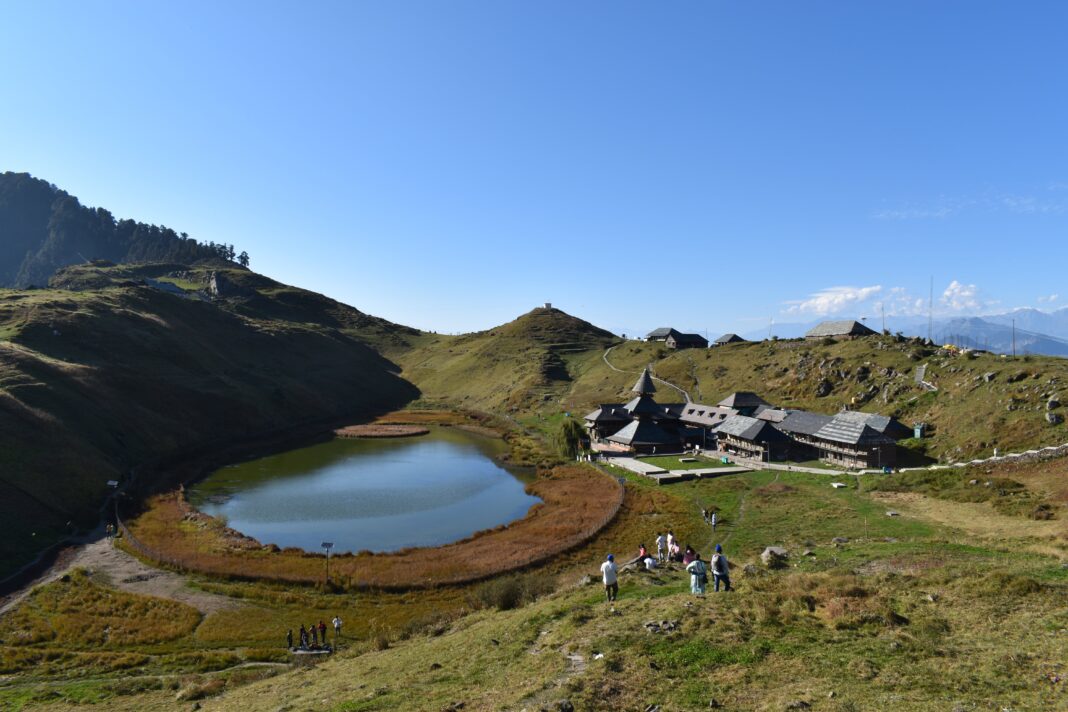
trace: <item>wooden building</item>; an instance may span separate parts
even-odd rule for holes
[[[805,339],[814,340],[828,338],[839,340],[853,339],[873,335],[877,333],[862,323],[854,320],[841,320],[839,321],[824,321],[814,327],[805,334]]]

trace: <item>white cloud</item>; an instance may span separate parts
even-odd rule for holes
[[[1037,302],[1040,304],[1051,304],[1055,302],[1059,299],[1059,294],[1054,293],[1046,296],[1042,296],[1038,297]]]
[[[819,316],[834,314],[853,307],[879,293],[882,289],[881,285],[861,287],[842,286],[826,288],[810,295],[807,299],[787,302],[788,306],[786,313],[805,314],[811,314]]]
[[[978,288],[974,284],[966,285],[954,279],[943,292],[940,303],[951,311],[967,311],[979,309],[982,305],[978,298]]]

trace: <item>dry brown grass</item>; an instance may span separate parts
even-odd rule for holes
[[[367,587],[395,590],[470,582],[545,561],[586,542],[613,519],[621,505],[622,491],[617,482],[589,466],[565,466],[543,473],[527,490],[542,499],[521,521],[475,534],[462,541],[436,548],[415,548],[389,554],[342,554],[331,558],[331,580],[347,589]],[[153,497],[144,513],[127,525],[150,558],[217,576],[314,584],[324,580],[323,556],[292,549],[277,551],[254,545],[189,506],[179,492]]]
[[[368,424],[352,425],[334,430],[334,435],[343,438],[394,438],[420,436],[430,433],[429,428],[417,425],[372,423]]]

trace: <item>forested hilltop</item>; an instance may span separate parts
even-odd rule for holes
[[[49,183],[25,173],[6,172],[0,175],[0,287],[44,286],[54,272],[62,267],[98,259],[121,263],[162,262],[190,264],[202,259],[220,258],[248,265],[248,253],[236,254],[233,245],[205,244],[167,227],[148,224],[128,219],[116,219],[107,209],[84,207],[77,198]]]

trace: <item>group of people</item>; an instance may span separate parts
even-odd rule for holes
[[[286,635],[286,643],[289,650],[328,650],[332,649],[327,644],[327,626],[321,619],[317,624],[313,623],[306,627],[301,624],[296,641],[293,630],[289,629]],[[332,621],[334,632],[335,641],[341,637],[342,621],[339,616],[335,616]],[[299,645],[294,645],[295,641]]]
[[[637,557],[634,561],[650,571],[667,562],[681,562],[691,577],[691,592],[703,596],[711,576],[715,592],[719,592],[722,586],[724,591],[731,591],[729,562],[720,543],[715,546],[715,552],[708,563],[704,561],[699,553],[689,545],[681,548],[672,530],[665,532],[658,532],[655,541],[656,552],[655,559],[652,552],[644,543],[640,544]],[[601,572],[608,602],[613,604],[618,598],[618,570],[614,555],[609,554],[601,566]],[[705,522],[711,525],[714,532],[717,521],[716,512],[702,508],[702,515]]]

